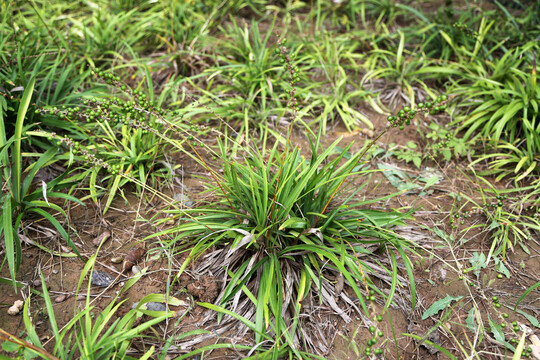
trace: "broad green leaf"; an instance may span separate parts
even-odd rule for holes
[[[418,341],[422,341],[431,346],[437,349],[443,353],[447,356],[452,360],[458,360],[455,356],[451,354],[448,350],[443,347],[428,340],[424,339],[420,336],[414,334],[410,334],[404,333],[402,335],[414,338]]]
[[[506,341],[504,333],[502,329],[499,324],[496,324],[493,320],[489,319],[490,328],[492,333],[493,333],[495,339],[501,343],[505,345],[505,347],[513,351],[515,351],[515,349],[511,344]]]
[[[466,319],[466,323],[468,328],[471,332],[471,333],[475,334],[477,329],[477,325],[475,319],[475,309],[473,306],[468,313],[468,315]]]
[[[436,314],[450,305],[452,301],[457,301],[461,300],[464,296],[458,296],[454,297],[450,295],[448,295],[443,299],[441,299],[432,304],[423,314],[422,316],[422,320],[424,320],[431,316],[435,315]]]
[[[510,278],[510,273],[509,271],[501,260],[497,257],[493,257],[494,263],[495,264],[494,267],[497,272],[501,273],[507,277],[508,278]]]
[[[540,320],[535,317],[519,309],[515,309],[516,312],[524,316],[531,324],[532,325],[538,328],[540,328]]]

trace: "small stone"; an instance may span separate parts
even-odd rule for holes
[[[148,302],[146,305],[146,309],[150,311],[166,311],[167,309],[165,304],[156,302]]]
[[[102,271],[94,270],[92,274],[91,283],[94,285],[102,287],[108,287],[115,279],[114,277],[109,274]]]
[[[142,271],[142,268],[140,266],[136,265],[135,264],[132,268],[132,270],[133,274],[137,274]]]
[[[63,294],[58,296],[53,300],[57,303],[60,303],[65,301],[67,297],[67,295]]]
[[[111,258],[111,262],[115,264],[118,264],[122,262],[123,260],[124,259],[120,256],[116,257]]]
[[[166,311],[167,309],[166,305],[163,303],[153,302],[149,302],[144,304],[140,307],[140,309],[152,311]],[[135,302],[132,306],[131,308],[134,309],[138,306],[139,302]]]
[[[79,294],[76,298],[77,301],[81,301],[86,299],[86,295],[82,294]]]
[[[33,286],[36,287],[41,287],[42,283],[41,280],[34,280],[33,282]]]
[[[7,311],[9,315],[13,316],[17,315],[24,306],[24,302],[21,300],[16,300],[12,306]]]
[[[20,309],[14,305],[10,307],[7,312],[9,315],[13,316],[17,315],[20,311]]]
[[[190,208],[194,205],[194,202],[190,200],[189,199],[187,196],[181,193],[177,194],[174,194],[173,198],[175,199],[173,200],[180,202],[182,206]]]

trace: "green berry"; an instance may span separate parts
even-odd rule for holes
[[[371,340],[370,338],[367,342],[368,347],[372,347],[370,346],[374,345],[372,338]]]
[[[493,296],[492,298],[493,302],[498,302],[499,300],[497,296]]]
[[[383,350],[379,348],[374,350],[375,355],[381,355],[383,354]]]
[[[507,313],[503,313],[502,317],[503,315],[503,318],[508,318],[509,316],[509,314]]]
[[[374,333],[376,330],[375,326],[370,326],[369,328],[369,332],[372,333]]]
[[[377,319],[378,323],[379,322],[383,321],[383,317],[380,315],[378,315],[376,319]]]

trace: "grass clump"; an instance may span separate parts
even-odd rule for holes
[[[362,152],[341,164],[345,151],[335,158],[330,158],[339,142],[335,142],[326,149],[322,149],[320,133],[310,141],[311,157],[306,159],[288,140],[285,150],[279,151],[277,143],[269,153],[251,152],[240,161],[227,157],[223,143],[223,177],[214,189],[218,197],[218,201],[204,207],[185,211],[193,216],[192,220],[165,232],[174,237],[174,242],[189,242],[193,245],[179,273],[190,263],[196,261],[200,274],[208,272],[220,278],[227,277],[227,283],[219,297],[218,306],[202,304],[225,314],[235,313],[244,317],[243,323],[254,332],[258,352],[265,350],[277,356],[283,356],[285,352],[304,358],[300,351],[304,347],[311,349],[316,348],[310,336],[304,336],[301,313],[303,301],[314,293],[323,304],[330,306],[348,322],[351,317],[334,303],[334,296],[349,298],[331,279],[350,284],[359,303],[359,311],[370,317],[369,306],[363,299],[373,289],[385,298],[387,307],[392,301],[392,294],[384,296],[370,277],[378,277],[373,267],[378,268],[369,255],[378,250],[384,251],[395,260],[396,255],[401,257],[410,271],[410,264],[405,251],[411,251],[411,244],[391,231],[391,227],[403,224],[408,214],[365,209],[371,201],[355,201],[351,193],[343,203],[333,204],[332,200],[348,176],[357,178],[370,172],[359,164]],[[396,267],[388,271],[394,292],[398,284]],[[181,220],[183,213],[170,212]],[[414,281],[410,272],[411,287],[414,291]],[[368,184],[364,182],[356,192]],[[204,260],[198,259],[204,254]]]
[[[1,196],[2,206],[0,217],[0,235],[2,233],[11,281],[16,290],[16,274],[20,268],[22,253],[21,241],[18,232],[24,219],[33,214],[46,218],[55,228],[70,247],[80,256],[75,246],[59,220],[46,210],[54,210],[66,218],[66,213],[59,205],[49,202],[49,198],[55,197],[73,201],[82,204],[77,198],[58,191],[70,185],[64,181],[65,174],[47,183],[42,180],[40,185],[35,175],[57,160],[55,148],[51,147],[45,153],[28,155],[23,152],[23,142],[24,124],[31,101],[35,82],[33,78],[26,86],[18,108],[14,131],[13,135],[8,139],[6,132],[3,113],[0,113],[0,159],[2,182],[5,186],[6,192]],[[23,155],[28,157],[34,156],[39,159],[26,168],[23,168]]]
[[[413,308],[416,301],[414,279],[408,254],[414,251],[414,244],[394,233],[392,227],[402,225],[410,214],[369,209],[368,205],[388,198],[379,198],[360,201],[354,196],[369,183],[358,183],[363,176],[373,172],[360,162],[370,145],[348,158],[344,158],[352,144],[338,151],[339,138],[325,149],[322,145],[322,127],[318,133],[309,135],[309,157],[304,157],[291,138],[291,129],[283,145],[279,141],[267,152],[244,146],[241,161],[226,142],[220,142],[223,175],[213,174],[215,182],[209,188],[217,197],[216,201],[195,209],[173,210],[169,213],[182,224],[153,236],[169,236],[168,247],[188,253],[176,277],[180,276],[189,264],[195,264],[195,273],[208,274],[227,280],[215,304],[198,303],[220,313],[218,321],[227,324],[234,318],[255,333],[255,350],[260,355],[310,357],[303,350],[319,351],[311,332],[306,332],[303,317],[304,303],[310,303],[313,298],[330,308],[347,322],[351,321],[350,315],[338,306],[334,299],[342,298],[368,321],[372,316],[375,293],[384,300],[384,312],[391,305],[399,285],[410,284]],[[446,109],[446,96],[442,95],[434,103],[420,104],[413,110],[408,106],[388,118],[391,127],[405,128],[418,114],[437,113]],[[397,257],[404,262],[409,279],[398,276]],[[354,294],[353,298],[343,292],[343,284],[349,284]],[[390,290],[382,291],[375,278],[388,283]],[[385,254],[390,267],[382,265],[377,253]],[[356,190],[344,192],[345,184],[356,186]]]

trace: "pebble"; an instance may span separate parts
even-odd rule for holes
[[[33,282],[33,286],[36,287],[41,287],[42,283],[41,280],[34,280]]]
[[[24,302],[21,300],[16,300],[13,305],[13,306],[10,307],[7,312],[9,315],[14,316],[18,314],[23,307],[24,306]]]
[[[86,295],[83,294],[79,294],[76,299],[77,301],[81,301],[86,299]]]
[[[60,303],[66,300],[67,296],[68,295],[63,294],[58,296],[57,296],[54,301],[57,303]]]
[[[184,206],[190,208],[194,205],[194,202],[190,200],[189,199],[187,196],[181,193],[176,193],[178,194],[174,194],[173,198],[174,200],[179,202]]]
[[[115,264],[118,264],[122,262],[123,260],[124,259],[120,256],[116,257],[111,258],[111,262]]]
[[[17,315],[20,311],[20,309],[19,308],[15,306],[11,306],[8,310],[7,313],[12,316],[13,316]]]
[[[166,311],[166,305],[162,303],[154,302],[148,302],[146,305],[146,309],[150,311]]]
[[[141,309],[152,311],[166,311],[167,309],[165,304],[163,303],[153,302],[149,302],[145,304],[144,303],[141,307]],[[132,305],[132,309],[135,309],[138,305],[140,303],[136,302]]]
[[[96,270],[94,270],[92,274],[91,283],[91,284],[102,287],[107,287],[113,282],[115,278],[109,274],[105,272]]]
[[[133,274],[137,274],[142,271],[142,268],[140,266],[136,265],[135,264],[132,268],[132,270]]]

